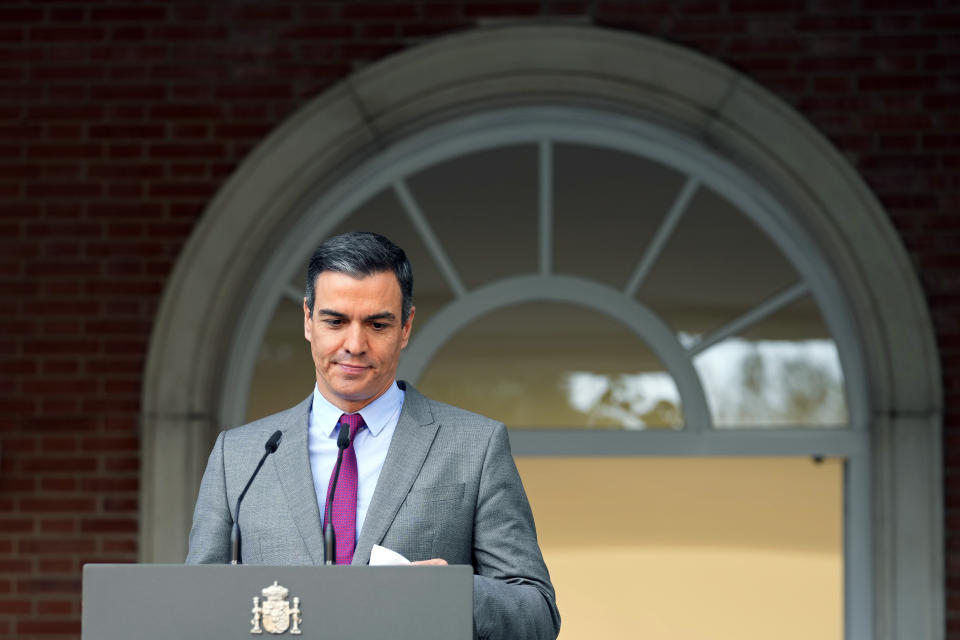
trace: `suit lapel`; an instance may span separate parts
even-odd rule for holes
[[[372,546],[383,539],[420,471],[439,427],[433,416],[426,398],[404,383],[399,382],[405,393],[404,404],[375,489],[356,547],[352,564],[368,564]]]
[[[293,521],[315,565],[321,565],[323,561],[323,544],[320,514],[310,465],[308,445],[308,418],[312,399],[312,395],[295,408],[292,418],[282,427],[283,438],[275,454],[271,457]]]

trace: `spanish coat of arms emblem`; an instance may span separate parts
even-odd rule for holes
[[[299,597],[294,597],[292,608],[287,600],[289,590],[275,581],[272,585],[262,589],[263,603],[260,597],[253,597],[253,607],[251,611],[253,613],[251,634],[262,634],[264,630],[271,634],[283,634],[289,629],[289,634],[296,635],[301,634],[300,625],[302,623]]]

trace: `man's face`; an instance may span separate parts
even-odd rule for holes
[[[407,322],[401,324],[402,294],[396,276],[391,270],[357,279],[344,273],[325,271],[318,276],[315,285],[315,302],[312,314],[304,301],[304,324],[305,338],[310,344],[315,367],[318,390],[330,402],[345,412],[355,412],[382,394],[394,381],[401,350],[407,345],[415,309],[411,309]]]

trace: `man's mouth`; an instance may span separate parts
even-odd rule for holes
[[[367,365],[359,364],[343,363],[341,362],[336,364],[346,373],[351,374],[357,374],[362,373],[369,368]]]

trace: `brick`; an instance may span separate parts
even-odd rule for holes
[[[0,24],[7,24],[33,22],[42,22],[44,17],[44,10],[36,7],[5,7],[0,9]]]
[[[31,492],[35,491],[36,485],[35,479],[31,477],[18,477],[8,473],[6,474],[0,474],[0,492],[8,493],[25,492]]]
[[[30,573],[33,567],[33,561],[26,559],[0,559],[0,573]]]
[[[139,457],[112,457],[104,460],[103,465],[104,470],[110,472],[125,472],[138,471],[140,467]]]
[[[178,198],[185,197],[207,199],[213,196],[216,192],[219,186],[208,182],[155,182],[150,185],[149,196],[153,198]]]
[[[32,519],[0,517],[0,532],[5,533],[27,533],[34,531],[34,523]],[[2,562],[0,562],[0,572],[4,571]]]
[[[35,81],[60,80],[66,80],[74,82],[82,81],[99,80],[105,78],[105,70],[102,66],[82,65],[77,65],[65,65],[35,66],[30,69],[30,78]]]
[[[139,451],[140,442],[138,437],[83,437],[81,447],[84,451],[102,452],[135,451]]]
[[[141,384],[140,380],[112,380],[104,382],[104,392],[110,394],[129,393],[133,394],[138,393],[141,389]]]
[[[859,41],[863,50],[884,52],[895,51],[903,52],[910,51],[932,51],[937,49],[937,42],[935,38],[927,35],[895,35],[891,36],[865,36]]]
[[[70,477],[45,477],[40,480],[41,488],[45,491],[58,492],[75,491],[77,484],[77,479]]]
[[[85,533],[134,533],[137,531],[138,521],[134,518],[86,518],[81,521],[81,531]]]
[[[861,76],[858,80],[858,86],[860,90],[867,91],[924,91],[936,88],[937,82],[937,77],[933,75],[899,75]]]
[[[29,399],[8,399],[0,398],[0,412],[4,412],[23,415],[32,413],[35,408],[35,404],[33,400]]]
[[[75,636],[79,636],[81,629],[79,620],[68,621],[66,620],[18,620],[16,623],[17,634],[72,634]]]
[[[265,22],[281,22],[289,20],[293,17],[293,12],[289,6],[279,5],[244,5],[233,8],[233,18],[243,21],[250,21],[258,23]]]
[[[27,376],[35,374],[37,370],[37,364],[35,360],[19,359],[10,359],[8,360],[0,360],[0,374],[16,374],[22,376]],[[9,330],[7,328],[5,332]]]
[[[40,521],[40,531],[45,534],[55,533],[60,534],[65,534],[77,532],[77,522],[72,518],[65,518],[53,519],[47,518]]]
[[[94,125],[90,126],[89,131],[90,136],[96,138],[129,138],[137,140],[145,138],[161,138],[165,136],[165,126],[160,124],[114,125]]]
[[[138,551],[138,546],[135,539],[104,539],[102,545],[103,551],[106,553],[125,553],[134,554]]]
[[[115,42],[143,42],[147,37],[147,30],[141,26],[115,26],[110,31],[110,39]]]
[[[395,20],[411,20],[418,17],[419,11],[416,3],[401,2],[391,3],[377,3],[351,2],[344,6],[342,15],[345,20],[382,20],[386,19]],[[524,3],[517,2],[513,3],[503,3],[503,5],[492,5],[493,9],[499,6],[503,9],[510,6],[521,7],[521,12],[525,8]],[[537,8],[535,3],[525,3],[527,7]],[[468,4],[467,13],[471,10]]]
[[[78,612],[73,602],[66,600],[42,600],[37,602],[37,613],[42,616],[65,616]]]
[[[167,15],[166,7],[160,6],[152,6],[130,5],[128,6],[117,6],[105,8],[92,8],[90,14],[92,20],[96,22],[107,22],[114,21],[131,22],[162,21],[166,19]]]
[[[259,84],[245,83],[233,85],[219,86],[215,88],[214,95],[219,99],[227,100],[248,99],[260,99],[287,98],[291,96],[291,89],[290,85],[273,83],[269,84]],[[378,47],[374,46],[375,49],[381,49],[384,47]],[[345,55],[351,55],[345,51]]]
[[[150,118],[166,120],[185,119],[215,119],[221,117],[223,112],[223,108],[220,104],[212,103],[172,103],[153,105],[150,109]]]
[[[91,472],[96,471],[97,461],[92,459],[72,458],[63,458],[46,457],[28,460],[24,460],[21,464],[22,470],[28,472],[61,472],[65,473],[76,472]],[[72,421],[64,424],[69,428],[73,425]]]
[[[60,578],[45,577],[41,578],[29,578],[19,579],[16,584],[17,592],[23,594],[46,594],[53,593],[55,594],[74,593],[78,592],[80,585],[80,578]]]
[[[96,504],[94,500],[90,498],[25,498],[20,501],[19,507],[21,512],[28,513],[48,513],[65,512],[69,513],[94,511]]]
[[[81,481],[81,491],[97,493],[112,492],[135,492],[139,490],[139,480],[135,477],[99,477],[97,478],[83,478]]]
[[[354,34],[354,26],[351,24],[303,24],[286,30],[279,36],[286,41],[301,39],[317,41],[336,39],[350,39]]]
[[[87,158],[100,158],[103,154],[103,147],[98,144],[34,144],[27,147],[27,157],[37,159],[55,159],[74,158],[78,159]]]
[[[95,544],[94,540],[87,538],[63,538],[25,539],[19,541],[18,546],[20,552],[30,554],[60,554],[58,555],[81,553],[92,553],[95,549]]]
[[[136,513],[139,506],[139,500],[135,498],[105,497],[102,502],[102,510],[106,513],[117,513],[119,512]],[[133,530],[136,531],[136,526]]]
[[[166,144],[155,143],[150,145],[149,150],[150,156],[154,158],[182,158],[194,160],[200,158],[218,158],[224,155],[226,151],[225,145],[218,143],[188,143]]]
[[[7,614],[23,615],[31,613],[33,608],[32,603],[28,600],[14,600],[0,599],[0,615]]]
[[[30,29],[30,40],[60,43],[65,42],[94,42],[104,40],[106,33],[102,27],[94,26],[72,27],[59,27],[34,27]]]
[[[75,438],[71,437],[44,437],[41,442],[41,448],[45,453],[50,452],[69,453],[77,450],[77,442]]]
[[[104,112],[103,106],[99,105],[94,105],[83,104],[79,105],[29,105],[27,111],[27,117],[32,120],[72,120],[91,121],[99,119]]]
[[[166,88],[162,85],[153,84],[149,85],[112,85],[93,87],[92,96],[95,100],[121,100],[158,101],[163,100],[166,96]]]
[[[55,7],[48,10],[48,18],[50,22],[81,22],[85,21],[87,13],[86,9],[81,7]]]

